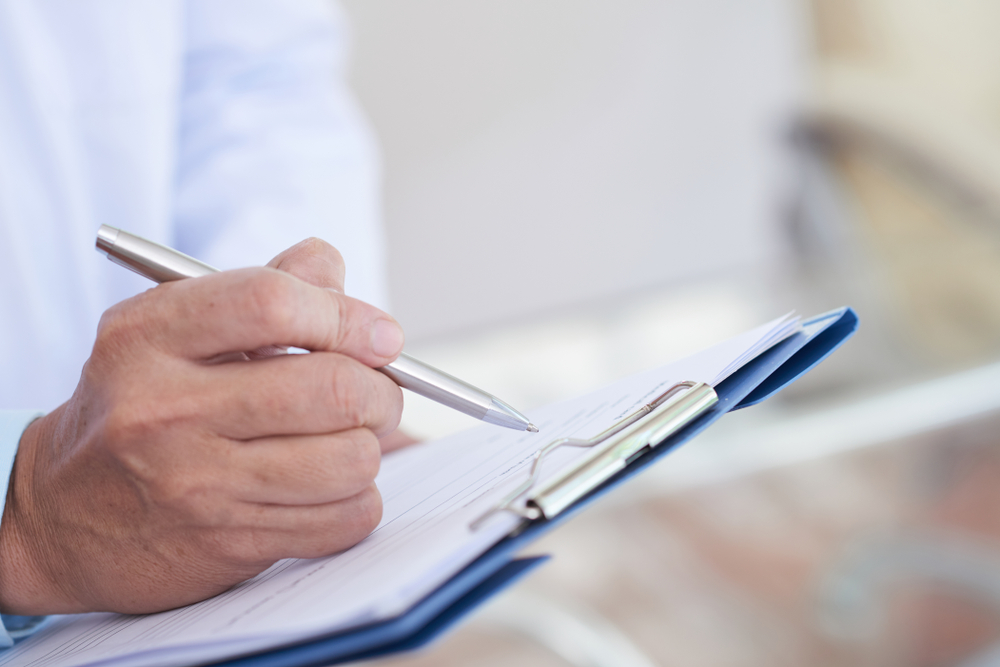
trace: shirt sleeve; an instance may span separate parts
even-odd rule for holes
[[[343,13],[329,0],[191,0],[186,4],[185,48],[181,89],[174,206],[175,243],[178,248],[222,269],[265,263],[282,250],[312,235],[326,240],[340,251],[346,263],[346,293],[386,310],[384,246],[380,206],[380,177],[375,138],[346,82],[347,25]]]
[[[0,517],[6,500],[9,481],[14,459],[20,439],[26,427],[43,414],[39,412],[19,410],[15,411],[0,410]],[[12,647],[14,639],[32,632],[45,617],[31,617],[0,615],[0,648]]]

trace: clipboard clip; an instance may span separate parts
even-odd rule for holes
[[[470,524],[470,530],[476,530],[489,518],[500,512],[512,512],[526,521],[553,518],[644,454],[689,424],[719,401],[713,387],[704,383],[687,381],[675,384],[651,402],[644,405],[609,428],[590,439],[560,438],[546,445],[535,454],[528,478],[495,506]],[[536,489],[543,459],[553,451],[563,446],[593,449],[582,460],[548,480]]]

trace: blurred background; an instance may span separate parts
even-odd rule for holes
[[[727,419],[536,546],[555,560],[427,652],[391,661],[393,665],[1000,665],[1000,39],[1000,5],[977,0],[482,0],[344,0],[354,30],[353,85],[382,145],[393,312],[408,331],[407,351],[495,393],[523,410],[588,391],[622,376],[679,358],[792,309],[809,316],[845,304],[857,308],[860,334],[810,375],[767,403]],[[472,426],[471,420],[409,394],[403,426],[425,438]]]

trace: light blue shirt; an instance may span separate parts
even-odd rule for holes
[[[70,397],[91,349],[100,314],[112,304],[152,286],[94,251],[96,230],[104,223],[167,243],[222,269],[263,264],[280,251],[309,236],[320,236],[339,248],[347,263],[347,293],[384,306],[382,242],[378,205],[378,166],[372,137],[344,83],[345,27],[328,0],[142,0],[0,0],[0,347],[3,351],[0,408],[52,409]]]
[[[347,264],[347,293],[385,308],[378,166],[373,139],[344,82],[345,25],[336,7],[326,0],[0,0],[0,351],[0,409],[50,410],[70,397],[90,352],[101,313],[113,303],[150,287],[150,283],[113,264],[93,250],[96,230],[105,223],[169,244],[221,268],[263,264],[281,250],[309,236],[321,236],[341,250]],[[26,416],[0,421],[0,477],[5,481]]]

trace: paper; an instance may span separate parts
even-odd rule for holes
[[[383,496],[384,510],[381,525],[364,541],[345,552],[323,559],[281,561],[251,580],[209,600],[177,610],[145,616],[93,614],[63,618],[0,656],[0,666],[63,667],[86,665],[181,665],[237,656],[393,617],[405,611],[504,537],[517,523],[516,517],[501,513],[473,532],[468,526],[524,480],[535,452],[553,439],[570,436],[592,437],[676,382],[691,380],[715,385],[749,360],[799,329],[798,318],[786,316],[676,363],[628,378],[591,394],[532,411],[530,416],[541,432],[532,434],[484,425],[459,434],[386,455],[376,482]],[[557,452],[543,477],[587,452],[566,448]]]

